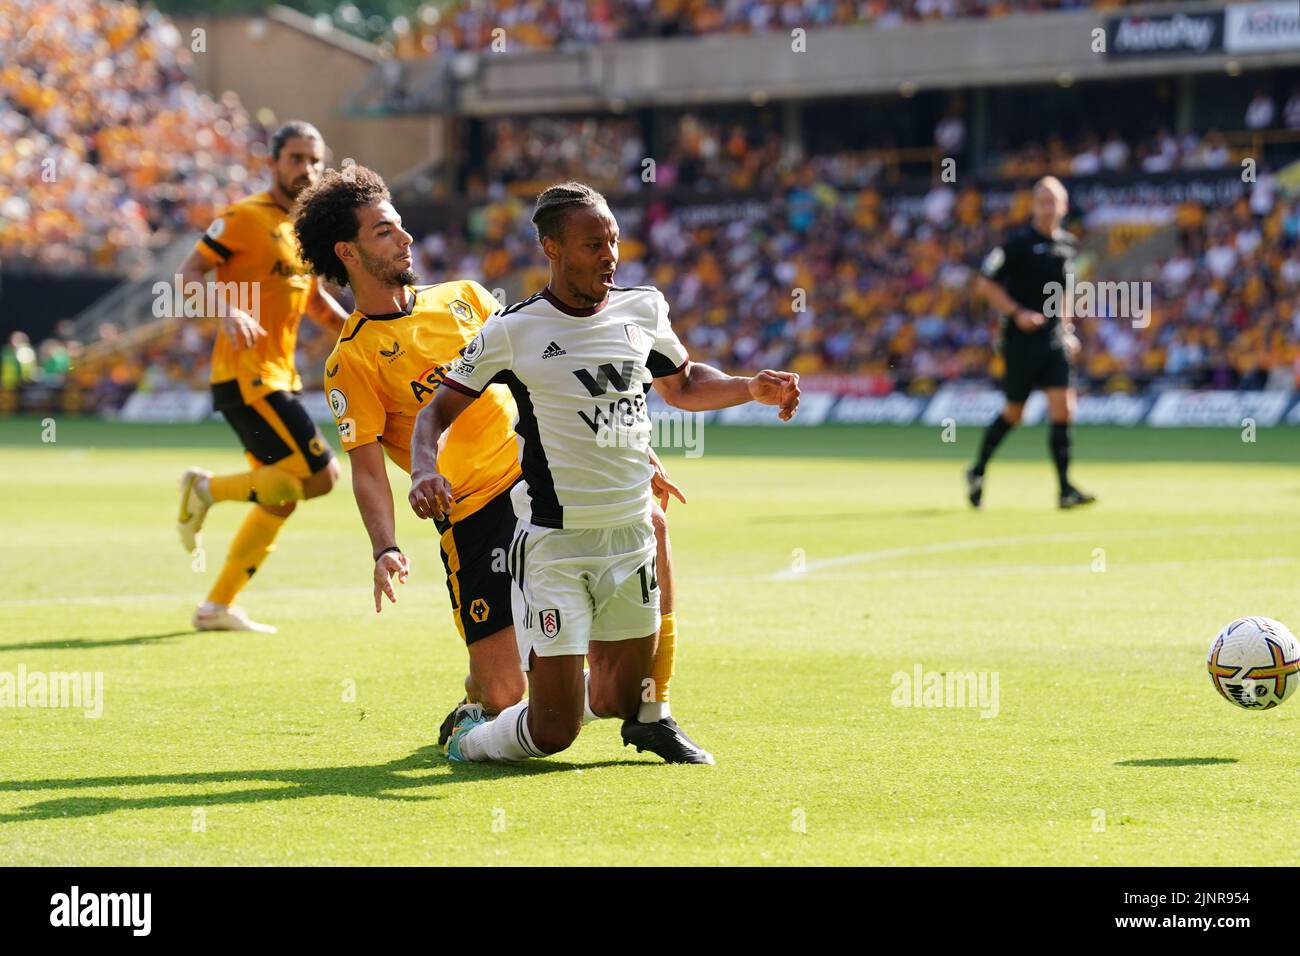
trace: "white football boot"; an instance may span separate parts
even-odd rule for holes
[[[191,553],[198,547],[201,537],[201,530],[207,513],[213,502],[207,490],[207,479],[211,476],[210,472],[195,467],[191,467],[182,474],[180,481],[180,503],[177,522],[177,529],[183,546],[187,553]]]
[[[196,608],[192,620],[193,626],[200,631],[245,631],[270,634],[278,633],[276,627],[252,621],[244,610],[234,605],[219,605],[204,601]]]

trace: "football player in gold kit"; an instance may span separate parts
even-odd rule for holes
[[[232,304],[235,297],[226,294],[212,355],[210,380],[215,407],[234,429],[246,451],[251,470],[221,477],[195,467],[182,474],[177,531],[187,552],[197,549],[206,512],[217,501],[253,503],[231,543],[225,564],[204,601],[195,611],[192,624],[200,630],[243,630],[273,633],[276,628],[252,621],[233,601],[273,549],[275,538],[299,501],[328,493],[341,472],[330,447],[296,397],[303,386],[294,363],[298,326],[303,313],[335,332],[347,314],[301,263],[291,226],[292,209],[300,193],[318,180],[324,167],[325,145],[319,132],[310,124],[293,121],[282,126],[272,135],[267,162],[272,187],[231,205],[214,221],[181,267],[182,282],[207,285],[206,275],[215,269],[220,290],[252,290],[237,301],[257,303],[252,312]]]
[[[416,415],[441,385],[444,374],[499,305],[487,289],[468,279],[416,286],[409,233],[405,232],[381,177],[360,166],[342,172],[330,171],[302,197],[295,227],[303,257],[316,275],[351,287],[357,304],[326,364],[325,388],[351,468],[354,497],[370,538],[374,563],[374,603],[378,613],[384,597],[397,601],[391,578],[406,581],[411,566],[397,543],[392,494],[384,456],[409,473],[410,443]],[[455,623],[470,655],[465,699],[494,714],[518,702],[527,691],[514,634],[508,553],[517,523],[509,493],[520,478],[515,403],[507,387],[496,385],[449,429],[438,456],[457,502],[453,514],[436,523]],[[693,743],[678,726],[671,735],[658,725],[668,718],[667,687],[673,665],[674,640],[660,640],[663,650],[655,668],[656,696],[640,720],[655,723],[656,734],[639,734],[631,741],[673,762],[712,763],[713,757]],[[660,470],[654,488],[661,497],[680,493]],[[458,708],[443,723],[439,743],[445,743]],[[661,532],[658,546],[666,558],[667,538]]]

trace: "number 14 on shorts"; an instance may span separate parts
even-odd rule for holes
[[[643,564],[637,571],[640,578],[643,605],[648,605],[652,603],[652,594],[658,590],[657,573],[657,556],[652,556],[647,564]]]

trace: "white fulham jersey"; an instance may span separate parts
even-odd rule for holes
[[[650,510],[652,465],[648,461],[651,427],[644,397],[652,378],[675,374],[687,366],[687,352],[670,327],[666,299],[656,288],[612,288],[602,305],[580,311],[560,302],[548,288],[491,316],[445,377],[446,386],[475,397],[494,382],[507,384],[520,411],[515,429],[521,444],[522,482],[511,492],[516,517],[543,528],[604,528],[644,521]]]

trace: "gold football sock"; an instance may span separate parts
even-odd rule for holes
[[[640,703],[638,718],[641,722],[653,722],[670,716],[669,701],[669,685],[675,669],[676,630],[675,615],[671,613],[662,615],[657,647],[651,670],[654,690],[654,700]]]
[[[230,605],[268,555],[274,550],[274,540],[287,518],[272,514],[259,507],[253,507],[248,513],[231,543],[226,561],[207,598],[213,604]]]
[[[265,466],[243,473],[225,476],[213,476],[208,481],[208,488],[213,501],[226,501],[230,500],[253,501],[273,507],[303,499],[304,495],[302,481],[288,472],[274,466]]]

